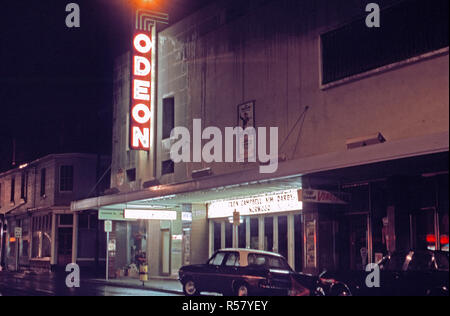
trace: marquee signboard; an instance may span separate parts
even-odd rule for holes
[[[215,201],[210,203],[208,207],[208,218],[222,218],[233,217],[233,214],[237,213],[241,216],[261,215],[294,211],[299,211],[303,209],[303,203],[298,199],[298,190],[287,190],[267,194],[232,200]]]
[[[151,141],[152,105],[152,53],[153,48],[152,33],[153,26],[149,26],[146,30],[136,30],[133,39],[132,59],[131,94],[130,121],[130,149],[137,150],[150,151]]]
[[[304,190],[299,190],[299,200],[304,202],[324,204],[346,204],[348,203],[340,198],[345,196],[341,193],[339,197],[337,193],[333,193],[326,191],[322,190],[302,189]]]
[[[124,215],[125,219],[148,220],[165,220],[172,221],[177,220],[177,213],[176,211],[154,210],[148,210],[142,209],[144,210],[134,209],[125,209],[124,211]]]

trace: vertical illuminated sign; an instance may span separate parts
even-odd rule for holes
[[[137,30],[133,36],[132,73],[130,119],[130,149],[135,150],[139,150],[150,151],[151,139],[152,103],[152,79],[152,52],[153,48],[152,37],[152,26],[147,30]]]

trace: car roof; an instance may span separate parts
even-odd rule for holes
[[[278,257],[283,258],[283,256],[277,253],[267,251],[250,249],[242,248],[227,248],[223,249],[217,250],[217,252],[238,252],[242,254],[244,253],[249,254],[258,254],[265,255],[274,256]]]
[[[403,249],[395,251],[394,250],[393,254],[402,255],[407,255],[411,253],[415,254],[424,255],[422,254],[432,255],[436,253],[443,254],[447,254],[447,252],[434,250],[424,249],[412,249],[408,250]]]

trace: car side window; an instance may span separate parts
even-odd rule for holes
[[[431,269],[432,259],[431,255],[425,254],[427,255],[422,255],[414,254],[414,255],[408,267],[408,271],[427,271]]]
[[[265,256],[254,254],[249,254],[248,257],[248,265],[265,266],[267,262]]]
[[[394,272],[399,272],[403,270],[403,266],[405,261],[405,257],[403,255],[397,254],[393,254],[389,259],[385,260],[384,264],[383,265],[383,270]]]
[[[228,266],[239,266],[239,254],[237,253],[229,253],[225,265]]]
[[[289,267],[287,263],[281,258],[263,255],[251,254],[248,257],[248,264],[250,265],[263,266],[268,268],[289,269]]]
[[[222,265],[223,261],[225,257],[225,253],[221,252],[218,252],[209,262],[209,264],[212,265],[218,266]]]
[[[449,271],[449,263],[448,256],[443,255],[439,253],[436,253],[435,256],[435,260],[437,265],[437,269],[440,270],[445,271]]]
[[[286,262],[281,258],[274,257],[270,257],[269,262],[269,267],[272,268],[288,269],[288,266]]]

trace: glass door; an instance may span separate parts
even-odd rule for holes
[[[72,228],[67,227],[63,227],[58,229],[58,265],[60,266],[64,266],[70,263],[71,263],[72,257]]]
[[[162,258],[161,274],[166,276],[170,275],[170,230],[166,229],[168,230],[162,230],[161,233],[161,242],[162,250],[161,252]]]
[[[351,215],[347,215],[342,217],[339,223],[339,235],[340,237],[337,243],[340,269],[343,270],[364,270],[369,260],[368,228],[368,214],[353,214]]]
[[[417,250],[438,250],[439,248],[436,227],[436,223],[437,217],[435,208],[424,208],[426,209],[417,210],[411,213],[410,218],[410,230],[411,248]]]

